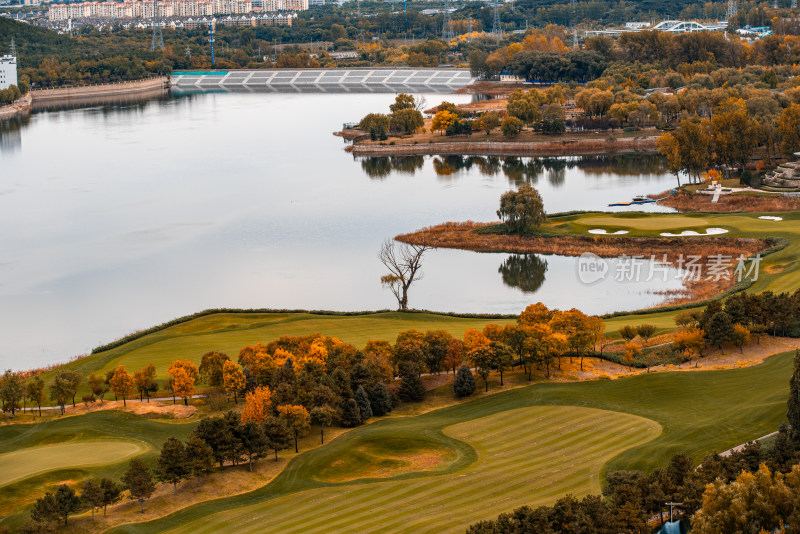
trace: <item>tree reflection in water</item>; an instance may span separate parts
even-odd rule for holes
[[[498,270],[502,277],[503,283],[510,287],[516,287],[526,293],[534,293],[541,287],[545,280],[545,276],[548,266],[547,261],[534,254],[512,254],[502,263]]]
[[[566,170],[576,168],[582,170],[587,174],[600,177],[605,174],[628,175],[647,175],[664,174],[668,172],[664,158],[657,155],[638,154],[636,155],[615,155],[552,157],[538,158],[534,157],[462,156],[458,155],[438,156],[388,156],[359,158],[364,172],[371,178],[384,179],[394,171],[399,173],[414,174],[425,166],[426,158],[430,159],[435,174],[440,177],[452,177],[463,171],[468,171],[475,167],[483,176],[494,176],[502,172],[514,186],[518,186],[524,183],[535,184],[544,175],[551,186],[559,187],[565,184]]]
[[[21,146],[21,131],[30,121],[30,115],[25,115],[20,117],[16,117],[0,121],[0,153],[5,152],[10,153],[19,150]]]
[[[365,173],[371,178],[382,179],[387,177],[394,171],[407,174],[415,174],[416,171],[422,169],[424,165],[424,156],[395,156],[393,157],[375,157],[361,158],[361,166]]]

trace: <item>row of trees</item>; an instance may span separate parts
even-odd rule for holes
[[[490,521],[482,521],[470,526],[467,532],[473,534],[540,532],[545,533],[596,532],[600,534],[624,532],[649,532],[651,519],[656,515],[664,523],[664,505],[668,502],[681,502],[682,520],[692,531],[702,534],[716,534],[720,532],[793,532],[800,528],[800,403],[800,353],[797,353],[790,383],[790,394],[787,406],[787,423],[781,426],[774,441],[769,448],[752,441],[742,449],[723,456],[710,454],[696,468],[689,456],[679,454],[672,457],[668,465],[647,474],[637,471],[616,471],[608,474],[603,495],[590,495],[579,501],[570,495],[561,498],[552,506],[531,507],[525,506]]]
[[[675,322],[680,327],[695,327],[711,333],[719,323],[743,325],[757,339],[764,334],[797,336],[800,320],[800,291],[779,293],[765,291],[760,293],[752,293],[742,292],[734,294],[721,301],[711,301],[702,312],[692,311],[682,312],[676,315]]]
[[[698,72],[710,74],[716,71],[735,70],[755,66],[779,67],[797,65],[799,57],[794,49],[799,42],[796,35],[774,34],[751,43],[738,37],[715,32],[703,32],[680,34],[652,31],[628,32],[616,39],[605,36],[594,36],[586,39],[582,48],[570,49],[563,42],[569,38],[563,28],[551,26],[544,29],[529,30],[521,39],[497,45],[491,50],[476,48],[469,52],[469,62],[473,75],[488,79],[496,77],[501,71],[509,71],[526,79],[551,83],[561,81],[585,82],[622,71],[634,72],[627,77],[639,82],[643,81],[639,74],[646,70],[652,78],[658,77],[662,80],[674,73],[679,77]],[[641,88],[663,87],[668,84],[644,83]],[[677,88],[687,83],[671,86]],[[626,80],[624,75],[618,82]]]
[[[679,128],[673,132],[662,135],[658,141],[659,150],[667,159],[670,169],[676,176],[682,171],[699,182],[700,176],[713,166],[721,170],[725,175],[729,175],[732,168],[737,168],[744,172],[757,147],[763,142],[768,157],[775,157],[778,145],[788,155],[800,149],[800,106],[793,103],[776,115],[763,115],[760,122],[749,114],[744,100],[731,98],[720,103],[710,118],[687,117],[681,121]]]
[[[534,369],[542,369],[548,377],[550,368],[566,355],[582,359],[589,353],[602,355],[607,342],[602,319],[586,315],[577,310],[553,311],[538,303],[523,310],[517,324],[502,327],[489,323],[482,331],[468,330],[462,341],[442,330],[424,332],[412,330],[399,333],[394,344],[380,340],[369,341],[363,349],[318,334],[296,337],[285,336],[267,344],[250,345],[239,350],[238,363],[217,350],[203,354],[199,369],[190,361],[176,359],[167,369],[166,389],[186,404],[200,382],[231,395],[235,404],[241,396],[247,398],[243,414],[263,414],[247,416],[260,421],[265,415],[278,416],[280,406],[301,406],[317,425],[358,426],[374,415],[385,415],[402,401],[421,401],[426,393],[421,381],[422,373],[453,372],[465,363],[476,371],[487,387],[490,372],[502,373],[521,364],[530,380]],[[703,311],[678,312],[672,350],[690,361],[700,358],[707,346],[743,346],[752,339],[758,341],[763,334],[796,335],[800,324],[800,292],[776,294],[770,291],[755,294],[739,292],[721,301],[711,301]],[[7,370],[0,379],[0,397],[5,411],[14,415],[28,400],[41,408],[49,388],[51,400],[63,410],[71,402],[74,406],[82,378],[79,372],[65,369],[58,372],[47,388],[39,376],[24,380],[20,374]],[[142,400],[159,389],[154,365],[149,365],[131,375],[121,365],[103,377],[93,373],[87,380],[91,393],[83,398],[87,404],[111,391],[124,402],[137,389]],[[500,203],[510,231],[529,229],[537,223],[526,214],[531,205],[538,206],[530,192],[521,188],[522,201]],[[653,325],[625,326],[619,331],[626,342],[627,363],[634,364],[643,347],[633,342],[637,336],[646,342],[655,332]]]
[[[268,344],[259,343],[241,348],[237,363],[222,352],[211,351],[203,355],[199,369],[192,362],[177,359],[168,366],[166,385],[175,398],[182,398],[186,404],[200,382],[231,395],[236,403],[240,396],[246,396],[243,417],[259,421],[268,415],[277,417],[286,406],[303,410],[322,427],[333,424],[356,427],[375,415],[384,415],[400,402],[422,400],[426,394],[420,377],[424,373],[455,372],[464,362],[474,368],[486,383],[491,371],[498,371],[501,375],[511,366],[522,365],[530,378],[536,365],[548,369],[559,357],[568,352],[581,358],[602,334],[603,322],[598,318],[586,316],[577,310],[551,311],[538,304],[530,306],[521,314],[519,324],[502,327],[490,323],[483,331],[469,330],[462,341],[443,330],[400,332],[394,344],[378,340],[369,341],[362,351],[337,339],[316,334],[297,337],[284,336]],[[91,393],[83,398],[87,405],[111,391],[124,403],[137,388],[142,400],[159,389],[155,367],[151,364],[131,375],[121,365],[107,373],[105,378],[93,373],[87,380]],[[45,385],[39,376],[24,382],[18,373],[7,371],[0,384],[0,396],[5,410],[13,413],[27,396],[40,405],[45,399]],[[77,371],[64,369],[58,372],[49,386],[51,399],[63,410],[71,401],[74,406],[83,378]]]
[[[553,86],[554,91],[543,93],[534,89],[527,92],[516,90],[509,96],[507,109],[503,111],[490,111],[479,113],[465,112],[448,102],[444,102],[438,107],[431,124],[431,130],[440,132],[448,136],[461,135],[472,135],[473,131],[484,131],[487,136],[499,126],[504,137],[516,138],[526,126],[532,126],[535,130],[550,134],[560,133],[566,130],[565,113],[561,103],[565,102],[559,86]],[[555,93],[561,96],[550,97]]]
[[[138,458],[133,458],[118,483],[108,478],[86,480],[80,484],[80,494],[67,484],[60,484],[54,493],[48,492],[42,497],[38,498],[31,509],[31,521],[22,526],[18,532],[40,533],[53,531],[55,525],[62,524],[68,526],[70,516],[89,509],[94,520],[96,510],[102,509],[105,517],[108,506],[119,502],[126,490],[129,499],[138,501],[144,514],[144,503],[150,498],[157,488],[157,482],[172,484],[176,489],[178,482],[187,478],[205,476],[212,472],[214,466],[210,448],[204,442],[193,436],[186,445],[175,438],[169,438],[164,442],[154,470]]]
[[[48,527],[53,524],[61,524],[68,526],[69,517],[90,507],[93,521],[96,509],[102,509],[104,517],[108,506],[120,501],[124,487],[108,478],[103,478],[99,480],[92,479],[86,480],[81,486],[81,495],[77,494],[73,488],[65,484],[59,485],[54,493],[48,492],[36,501],[31,510],[31,522],[23,525],[18,532],[38,532],[49,531]]]

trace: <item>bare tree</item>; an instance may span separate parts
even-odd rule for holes
[[[408,310],[408,290],[413,282],[422,278],[421,263],[423,253],[432,247],[425,245],[418,245],[400,244],[395,247],[395,243],[391,240],[386,240],[382,246],[379,255],[379,260],[388,268],[389,273],[381,277],[381,283],[392,291],[398,302],[399,310]]]

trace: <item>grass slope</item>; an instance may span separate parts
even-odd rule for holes
[[[136,454],[149,463],[153,463],[163,442],[170,436],[186,439],[197,423],[183,423],[155,421],[119,411],[99,411],[85,415],[61,418],[50,421],[32,424],[19,424],[0,426],[0,467],[0,491],[0,526],[17,526],[27,518],[27,513],[20,512],[46,491],[63,481],[77,482],[89,477],[109,477],[118,480],[127,466],[127,459]],[[25,464],[12,466],[13,471],[5,471],[4,462],[11,457],[24,458]],[[134,444],[139,450],[133,453],[126,448]],[[2,518],[12,510],[19,513]]]
[[[163,379],[169,364],[176,359],[187,359],[199,365],[202,355],[211,350],[218,350],[226,353],[235,360],[241,347],[258,342],[268,342],[284,335],[301,335],[321,333],[361,347],[372,339],[395,340],[398,332],[410,329],[429,330],[444,329],[460,337],[467,328],[481,328],[490,321],[505,324],[514,321],[453,317],[428,313],[409,313],[388,312],[382,313],[352,316],[318,315],[306,313],[265,313],[243,314],[221,313],[203,317],[156,332],[116,348],[66,364],[61,368],[76,369],[86,376],[93,372],[104,372],[123,364],[130,373],[154,362],[159,378]],[[41,375],[46,382],[52,379],[55,370]],[[81,392],[88,389],[84,383]]]
[[[172,532],[210,533],[225,530],[225,526],[235,520],[238,532],[320,533],[325,532],[461,532],[466,525],[484,517],[487,510],[499,511],[523,504],[548,502],[568,492],[580,496],[600,490],[599,471],[605,462],[620,451],[652,439],[660,433],[660,427],[652,421],[624,414],[584,408],[564,407],[533,407],[502,412],[445,428],[444,434],[471,445],[476,452],[465,450],[465,459],[471,461],[468,466],[457,471],[457,475],[426,476],[386,482],[321,488],[288,495],[270,502],[217,514],[200,522],[184,525]]]
[[[420,490],[415,484],[423,484],[431,498],[437,501],[426,520],[432,524],[447,524],[448,518],[470,518],[477,508],[481,517],[491,517],[524,502],[546,499],[547,492],[537,496],[533,489],[516,497],[484,506],[483,488],[488,487],[501,494],[509,489],[510,482],[501,477],[476,480],[470,490],[450,502],[448,488],[493,455],[520,466],[555,446],[570,450],[575,422],[561,409],[541,409],[542,422],[516,420],[518,408],[544,406],[576,406],[631,414],[660,424],[663,433],[653,440],[649,430],[641,430],[643,440],[630,440],[625,447],[615,442],[616,431],[602,447],[583,450],[587,457],[600,454],[603,463],[623,448],[636,445],[609,460],[601,470],[632,469],[650,470],[663,465],[674,453],[688,453],[698,460],[709,451],[721,451],[774,430],[784,418],[793,354],[785,352],[751,368],[723,371],[646,374],[619,380],[560,384],[550,383],[516,389],[410,418],[390,418],[356,429],[324,447],[299,455],[275,481],[260,489],[240,496],[203,503],[150,523],[121,527],[114,532],[162,532],[173,529],[200,531],[211,522],[224,531],[223,523],[239,526],[263,518],[259,525],[262,529],[281,519],[273,507],[286,506],[287,513],[301,521],[304,514],[295,511],[310,499],[315,513],[334,531],[361,531],[374,521],[412,521],[413,515],[408,507]],[[344,454],[370,441],[402,438],[408,436],[429,440],[432,445],[450,448],[460,456],[442,473],[411,473],[398,476],[392,482],[369,480],[333,485],[320,482],[314,477]],[[541,426],[549,427],[552,437],[523,440],[510,449],[504,449],[504,442],[517,443],[517,437]],[[541,474],[555,467],[570,476],[572,459],[564,456],[542,464]],[[572,486],[566,481],[552,495],[596,489],[598,485],[581,486],[576,480]],[[480,432],[505,420],[515,421],[506,428],[496,427],[497,440],[481,437]],[[371,503],[354,516],[338,511],[366,499]],[[343,492],[353,492],[353,502],[336,497]],[[300,499],[298,492],[315,491],[314,498]],[[591,441],[587,434],[577,441]],[[517,483],[526,484],[524,476]],[[335,491],[322,491],[327,486]],[[532,470],[526,477],[536,476]]]
[[[0,454],[0,487],[24,478],[50,471],[69,468],[76,469],[87,467],[100,466],[120,462],[145,452],[148,448],[144,443],[120,440],[90,440],[60,444],[39,446],[9,453]]]

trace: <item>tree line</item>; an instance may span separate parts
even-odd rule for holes
[[[380,417],[402,402],[416,402],[425,398],[422,374],[456,373],[463,363],[483,380],[486,390],[490,373],[498,373],[502,384],[504,372],[520,366],[531,381],[535,370],[549,378],[552,366],[559,366],[563,357],[578,358],[582,367],[585,356],[615,359],[603,350],[613,340],[606,336],[604,320],[575,310],[551,310],[539,302],[525,308],[514,325],[487,324],[482,330],[468,329],[461,340],[442,330],[400,332],[393,344],[384,340],[370,340],[363,349],[320,334],[296,337],[284,336],[266,344],[259,343],[241,348],[236,361],[218,350],[203,354],[199,368],[189,360],[173,360],[162,383],[175,402],[179,399],[185,403],[205,385],[207,394],[226,393],[235,403],[245,398],[245,412],[251,408],[248,400],[257,390],[269,415],[278,416],[280,406],[301,406],[317,424],[338,424],[349,427],[361,425],[374,415]],[[626,342],[622,364],[652,366],[669,351],[683,361],[700,359],[707,347],[742,346],[766,334],[800,336],[800,290],[793,293],[736,293],[723,300],[712,301],[702,310],[689,310],[676,313],[672,347],[659,352],[645,351],[636,338],[646,341],[656,333],[654,325],[623,326],[619,333]],[[29,402],[40,410],[48,398],[63,412],[68,404],[77,405],[77,394],[85,379],[78,371],[61,368],[47,385],[39,375],[24,380],[22,374],[7,370],[0,378],[0,398],[4,412],[14,415]],[[92,373],[85,381],[90,391],[79,400],[87,405],[104,400],[109,391],[124,402],[136,393],[143,402],[161,389],[154,364],[150,364],[130,374],[122,364],[103,375]],[[529,229],[538,222],[534,190],[509,192],[522,204],[533,207],[530,214],[507,203],[507,226]]]

